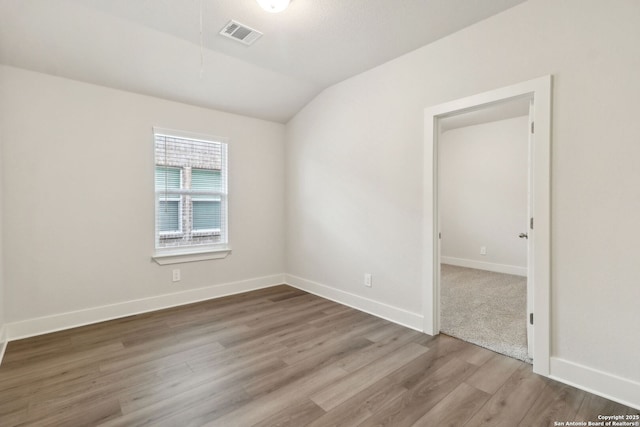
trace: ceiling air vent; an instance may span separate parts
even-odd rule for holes
[[[220,32],[219,34],[226,37],[233,39],[242,43],[246,45],[251,45],[259,38],[263,35],[262,33],[236,21],[230,20]]]

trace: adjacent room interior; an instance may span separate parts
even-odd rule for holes
[[[528,351],[527,332],[528,313],[527,306],[527,244],[529,189],[529,99],[521,98],[478,110],[442,119],[440,124],[438,182],[439,186],[441,310],[441,332],[530,363],[533,351]]]
[[[640,425],[640,309],[640,262],[636,226],[640,205],[640,130],[636,102],[640,95],[640,3],[634,0],[523,0],[387,2],[381,0],[267,1],[0,0],[0,425],[447,425],[554,425],[555,421],[598,422],[604,415]],[[531,127],[528,100],[489,118],[453,117],[426,123],[426,110],[538,80],[549,82],[549,114],[534,134],[547,143],[548,159],[526,145]],[[548,195],[540,222],[548,228],[548,254],[534,260],[545,276],[531,276],[528,247],[536,241],[527,191]],[[548,180],[528,181],[527,153],[534,164],[549,160]],[[440,125],[437,176],[432,169],[428,130]],[[436,259],[424,248],[438,248],[438,275],[424,267]],[[442,229],[424,238],[436,218]],[[438,183],[433,206],[428,180]]]

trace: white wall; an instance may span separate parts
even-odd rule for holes
[[[549,74],[554,74],[552,154],[551,356],[600,374],[633,381],[632,388],[640,385],[640,340],[630,338],[640,334],[640,261],[640,234],[636,225],[640,208],[640,154],[638,109],[640,64],[640,1],[628,0],[610,2],[575,0],[530,0],[503,13],[327,89],[287,124],[287,273],[412,312],[421,314],[421,224],[424,216],[429,221],[433,212],[422,212],[423,108]],[[365,288],[360,278],[364,272],[374,272],[373,288]]]
[[[281,283],[284,270],[283,233],[283,165],[284,125],[148,97],[8,67],[2,67],[0,114],[3,120],[2,137],[4,145],[4,236],[5,296],[10,303],[6,308],[6,320],[10,323],[107,305],[276,275],[271,284]],[[229,138],[229,186],[230,242],[233,252],[226,259],[161,266],[151,260],[154,246],[153,155],[152,126],[184,130]],[[181,268],[182,279],[178,284],[171,281],[173,268]]]
[[[442,262],[469,267],[526,275],[527,257],[526,240],[518,238],[518,233],[527,232],[527,187],[528,117],[524,116],[454,129],[443,132],[439,139],[439,195]],[[480,255],[481,246],[487,248],[486,255]]]

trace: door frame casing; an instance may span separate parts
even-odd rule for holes
[[[532,181],[534,230],[528,230],[535,235],[532,257],[533,265],[528,267],[534,278],[533,292],[534,322],[534,373],[549,376],[550,342],[550,202],[551,114],[552,75],[542,77],[426,108],[424,126],[423,227],[423,329],[426,334],[437,335],[440,331],[440,280],[439,265],[440,255],[438,234],[439,230],[438,197],[438,155],[439,119],[480,109],[502,102],[522,97],[533,98],[534,104],[535,140],[531,160],[533,164]]]

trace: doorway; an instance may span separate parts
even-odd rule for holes
[[[424,331],[433,336],[440,332],[441,277],[439,268],[441,253],[439,234],[440,234],[438,165],[441,124],[443,119],[471,112],[486,112],[488,107],[519,99],[531,100],[531,129],[533,137],[530,150],[531,171],[529,184],[531,213],[527,234],[528,257],[527,276],[530,282],[527,303],[529,341],[531,345],[534,372],[544,375],[549,375],[549,294],[550,272],[550,146],[551,112],[551,75],[461,99],[425,109],[425,134],[423,195],[424,205],[423,249],[423,301]]]
[[[527,251],[529,160],[529,111],[532,106],[530,98],[523,97],[494,104],[482,109],[440,119],[438,139],[438,192],[440,255],[440,326],[441,332],[531,364],[532,354],[527,335],[527,301]]]

